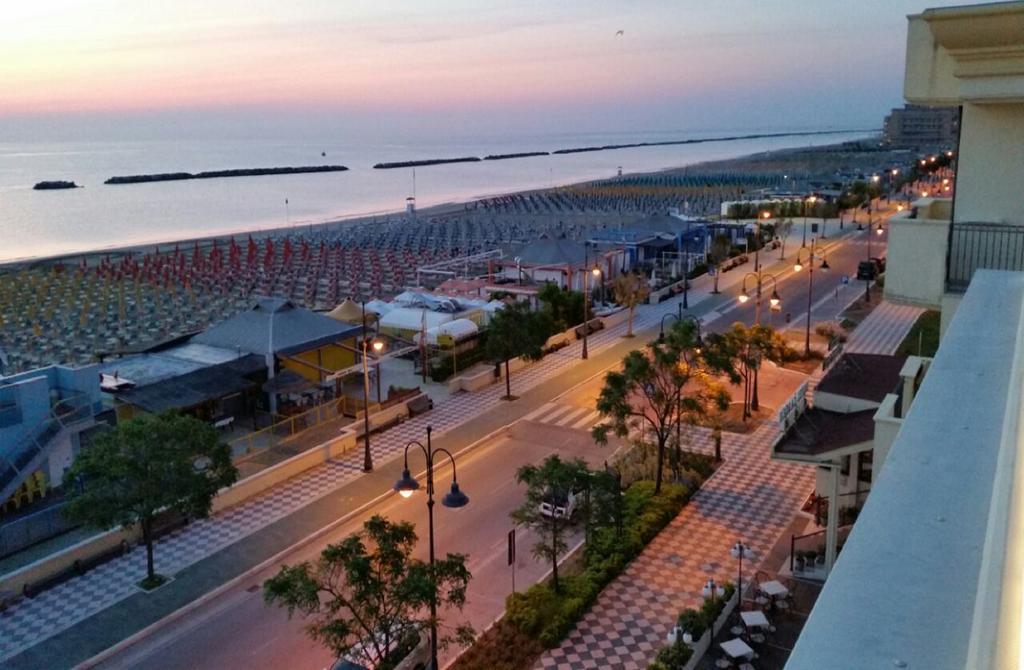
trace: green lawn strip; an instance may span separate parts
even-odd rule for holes
[[[928,357],[934,357],[939,344],[940,311],[928,310],[921,315],[897,349],[897,355],[918,355]]]

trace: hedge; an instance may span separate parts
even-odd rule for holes
[[[510,595],[506,604],[506,617],[510,623],[529,636],[536,639],[546,648],[553,648],[563,639],[593,603],[602,588],[619,575],[626,566],[678,513],[690,498],[692,492],[684,486],[677,484],[664,485],[660,495],[654,496],[654,482],[642,481],[634,484],[623,495],[623,527],[620,535],[615,527],[602,527],[594,530],[584,552],[586,567],[582,572],[562,578],[562,593],[556,593],[549,583],[540,583],[523,592]]]

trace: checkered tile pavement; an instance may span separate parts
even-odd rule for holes
[[[894,354],[919,317],[926,310],[922,308],[891,303],[884,300],[880,305],[876,306],[864,320],[854,329],[843,350],[852,353],[880,354],[889,355]]]
[[[728,551],[739,538],[753,550],[755,556],[744,564],[745,580],[754,572],[813,485],[814,467],[770,460],[770,448],[778,434],[778,424],[766,423],[749,435],[723,434],[723,465],[673,521],[651,543],[601,595],[590,610],[560,646],[545,653],[535,666],[535,670],[574,670],[592,668],[639,670],[646,668],[664,642],[668,629],[682,609],[701,605],[701,588],[709,577],[719,583],[736,580],[738,565]],[[710,454],[711,437],[706,430],[691,440],[698,449]]]

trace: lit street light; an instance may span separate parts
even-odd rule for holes
[[[805,356],[809,356],[810,352],[810,336],[813,288],[814,261],[821,259],[820,270],[827,271],[829,267],[825,254],[822,252],[816,254],[815,249],[815,239],[812,238],[810,249],[802,249],[799,251],[810,251],[807,255],[808,281],[808,294],[805,337]],[[797,261],[794,265],[794,271],[799,272],[803,269],[804,265],[801,261],[800,253],[798,251]]]
[[[802,247],[806,247],[807,237],[807,204],[809,203],[814,204],[817,200],[816,196],[813,195],[803,200],[803,232]]]
[[[408,449],[413,446],[419,447],[423,452],[426,460],[426,475],[429,547],[429,562],[431,579],[434,579],[435,551],[434,523],[433,518],[434,496],[434,459],[437,454],[445,454],[450,461],[452,468],[452,482],[450,490],[442,499],[442,505],[449,508],[460,508],[469,504],[469,498],[460,490],[457,480],[455,459],[446,448],[433,449],[431,441],[432,426],[427,426],[427,447],[415,440],[408,443],[404,450],[404,466],[401,478],[396,482],[393,488],[404,498],[410,498],[420,486],[417,480],[411,476],[408,464]],[[439,668],[438,656],[437,604],[435,591],[431,600],[431,638],[430,642],[431,658],[431,669]]]
[[[373,468],[370,440],[369,407],[369,369],[368,365],[369,351],[371,347],[375,353],[379,354],[384,349],[384,342],[375,336],[372,341],[367,337],[366,322],[365,301],[362,301],[362,357],[364,389],[364,463],[363,468],[364,472],[371,472]],[[380,372],[379,364],[377,372],[379,381]],[[380,400],[378,391],[378,403]]]

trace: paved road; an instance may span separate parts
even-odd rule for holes
[[[458,462],[460,484],[472,501],[467,507],[454,511],[439,505],[435,508],[436,544],[439,555],[449,551],[469,554],[469,567],[474,576],[467,605],[461,617],[446,619],[452,623],[460,619],[476,622],[493,620],[504,608],[504,600],[511,587],[511,573],[506,560],[506,535],[511,526],[508,514],[523,501],[522,487],[515,482],[514,473],[521,463],[536,462],[555,452],[564,458],[583,457],[596,466],[608,455],[608,450],[597,447],[584,432],[524,422],[492,439]],[[298,620],[289,620],[283,610],[264,605],[259,585],[276,571],[276,567],[259,574],[219,598],[216,602],[101,666],[105,668],[160,667],[168,670],[198,668],[328,668],[332,660],[329,652],[307,639]],[[426,533],[427,521],[423,495],[406,500],[394,494],[315,543],[287,558],[288,564],[311,559],[329,542],[336,542],[360,528],[365,519],[374,514],[413,522],[422,536]],[[524,585],[536,582],[547,568],[533,559],[529,549],[537,538],[523,528],[518,531],[517,581]],[[450,479],[450,466],[439,471],[437,487],[441,495]],[[421,541],[417,555],[426,559],[426,543]],[[579,532],[569,543],[579,540]]]

